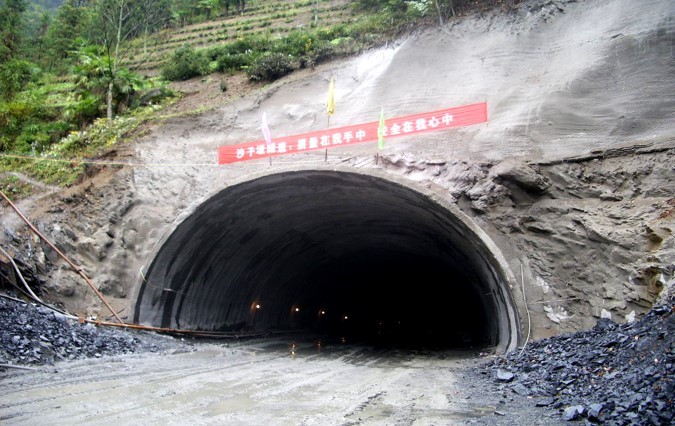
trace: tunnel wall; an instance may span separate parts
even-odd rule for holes
[[[252,176],[217,192],[184,214],[161,242],[139,288],[135,310],[135,321],[142,324],[175,328],[209,330],[237,330],[243,327],[291,327],[294,317],[284,310],[302,300],[306,304],[317,299],[306,294],[321,294],[321,271],[329,270],[340,258],[354,263],[364,259],[385,269],[396,268],[400,262],[386,263],[388,258],[413,259],[448,273],[435,284],[413,282],[407,292],[424,291],[434,298],[450,293],[449,305],[459,307],[462,301],[452,301],[453,289],[467,281],[477,306],[486,310],[489,324],[484,326],[488,340],[501,351],[515,348],[520,336],[517,310],[511,296],[513,277],[497,247],[476,224],[453,205],[443,201],[443,195],[374,170],[368,172],[333,169],[292,170]],[[358,282],[346,290],[358,294],[368,293],[369,282]],[[255,312],[253,305],[263,299],[266,308]],[[387,293],[383,285],[375,291]]]

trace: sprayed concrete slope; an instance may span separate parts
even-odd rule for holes
[[[469,19],[452,23],[441,29],[431,29],[386,48],[378,49],[342,64],[325,68],[304,80],[282,85],[269,94],[235,103],[224,109],[221,140],[230,144],[259,138],[260,112],[266,110],[273,133],[292,134],[327,127],[324,105],[330,76],[336,79],[336,113],[331,119],[331,126],[377,121],[381,107],[389,118],[482,101],[488,102],[489,123],[444,134],[433,133],[409,141],[391,140],[386,152],[418,151],[427,154],[452,155],[456,158],[499,159],[513,155],[547,159],[578,154],[628,141],[657,139],[672,135],[673,110],[673,18],[675,7],[670,1],[646,0],[637,5],[630,0],[530,2],[514,14],[487,15],[481,19]]]

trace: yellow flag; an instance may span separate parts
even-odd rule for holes
[[[329,89],[328,97],[326,105],[326,111],[329,117],[333,115],[335,110],[334,89],[334,81],[333,77],[331,77]]]

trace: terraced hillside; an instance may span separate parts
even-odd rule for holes
[[[126,65],[147,75],[155,75],[162,64],[175,49],[186,45],[201,48],[232,42],[245,36],[266,34],[272,37],[285,34],[295,29],[310,28],[320,25],[324,27],[342,23],[349,23],[353,17],[349,0],[249,0],[242,14],[233,9],[228,17],[222,17],[206,22],[163,31],[145,38],[135,39]]]

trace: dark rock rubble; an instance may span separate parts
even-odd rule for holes
[[[565,421],[619,425],[672,425],[675,420],[675,378],[674,374],[675,352],[675,299],[671,298],[669,302],[653,308],[637,322],[620,324],[608,319],[600,319],[594,328],[586,331],[556,336],[530,343],[524,348],[490,360],[479,367],[481,373],[490,376],[498,390],[506,396],[517,394],[531,399],[533,405],[542,409],[542,414]]]
[[[158,352],[177,346],[174,338],[141,331],[120,329],[108,327],[99,327],[88,323],[80,324],[78,320],[67,317],[46,307],[31,303],[24,303],[0,297],[0,370],[9,366],[32,366],[50,364],[59,361],[145,352]]]

